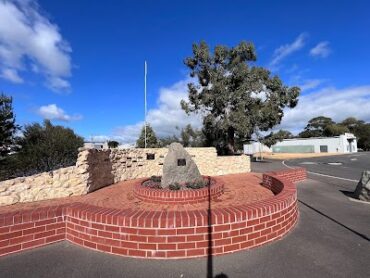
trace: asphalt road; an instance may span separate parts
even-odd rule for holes
[[[351,179],[357,181],[361,178],[361,173],[365,170],[370,170],[370,152],[361,152],[350,154],[326,157],[310,158],[290,160],[285,162],[287,166],[294,166],[305,167],[308,171],[318,173],[334,176],[346,179]]]
[[[352,201],[345,193],[354,190],[356,183],[349,181],[314,175],[309,175],[309,179],[298,184],[298,193],[300,217],[297,225],[294,230],[281,240],[259,248],[227,255],[212,258],[212,268],[207,266],[207,259],[167,260],[147,260],[126,258],[92,251],[64,242],[0,258],[0,277],[56,277],[204,277],[341,277],[370,277],[370,204]],[[324,173],[330,175],[341,173],[343,178],[356,178],[345,172],[334,170],[329,166],[316,169],[310,167],[315,164],[303,164],[299,161],[294,160],[287,163],[291,166],[303,166],[313,170],[320,170]],[[346,164],[342,165],[360,173],[366,165],[366,156],[354,161],[350,157],[340,156],[333,160],[343,159]],[[280,161],[251,164],[253,171],[260,172],[285,168]]]

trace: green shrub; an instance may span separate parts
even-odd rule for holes
[[[206,181],[202,179],[201,180],[197,180],[192,182],[188,182],[186,183],[186,187],[192,189],[199,189],[205,187],[207,185],[207,181]]]
[[[172,190],[176,190],[176,191],[181,189],[181,185],[180,184],[176,182],[177,183],[171,184],[169,185],[169,189]]]
[[[161,182],[161,176],[157,176],[153,175],[154,176],[151,176],[150,180],[154,182]]]

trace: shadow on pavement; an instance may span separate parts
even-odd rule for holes
[[[370,238],[369,238],[365,235],[356,231],[345,225],[341,223],[329,216],[311,206],[304,202],[300,200],[299,199],[299,203],[300,203],[305,206],[316,212],[321,215],[335,223],[346,229],[360,237],[370,242]]]
[[[212,227],[211,200],[211,190],[210,192],[211,184],[211,180],[209,176],[208,179],[208,207],[207,211],[208,221],[208,232],[207,230],[208,236],[208,243],[207,264],[207,278],[228,278],[227,274],[222,273],[218,274],[215,276],[213,276],[213,268],[212,241]]]
[[[338,190],[346,196],[352,198],[354,198],[354,191]]]

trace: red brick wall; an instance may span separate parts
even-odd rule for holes
[[[0,215],[0,256],[3,255],[28,249],[41,246],[63,240],[65,239],[66,229],[66,225],[63,213],[63,207],[48,207],[50,208],[36,209],[36,210],[13,213],[5,214]]]
[[[291,196],[286,201],[288,205],[283,208],[284,204],[266,201],[263,208],[255,205],[212,211],[211,215],[213,226],[209,228],[207,211],[198,211],[179,213],[173,212],[163,213],[145,212],[141,211],[128,214],[116,211],[94,212],[95,208],[90,207],[80,208],[76,207],[70,211],[67,221],[67,240],[85,247],[115,254],[133,257],[160,258],[184,258],[205,256],[210,252],[214,254],[222,254],[255,247],[273,240],[279,239],[290,230],[297,220],[298,213],[295,199]],[[209,229],[212,233],[209,239]],[[211,243],[212,249],[208,248]]]
[[[65,239],[81,246],[100,251],[124,256],[148,258],[186,258],[206,256],[210,254],[223,254],[251,248],[279,239],[291,230],[298,218],[298,213],[296,187],[291,180],[301,180],[304,175],[301,169],[293,171],[289,176],[287,171],[282,172],[266,173],[263,177],[263,184],[274,192],[275,196],[265,200],[246,205],[226,207],[222,209],[178,211],[149,211],[130,209],[122,210],[102,208],[80,203],[75,203],[63,206],[16,213],[0,215],[0,255],[3,255],[43,245]]]

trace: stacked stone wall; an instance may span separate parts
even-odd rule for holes
[[[125,150],[116,149],[111,151],[112,171],[116,182],[162,174],[163,163],[168,150],[165,148],[150,148],[146,149],[123,149]],[[197,165],[202,175],[209,176],[213,176],[231,174],[237,173],[250,172],[250,158],[244,155],[236,156],[226,156],[222,157],[218,156],[215,148],[185,148]],[[146,159],[149,155],[154,155],[154,159]]]
[[[0,183],[0,205],[9,205],[21,202],[27,202],[38,201],[53,198],[57,198],[83,194],[86,193],[84,184],[83,175],[79,174],[78,169],[74,166],[63,168],[50,172],[46,172],[26,177],[21,177],[1,182]]]
[[[146,149],[118,149],[106,150],[82,149],[79,153],[76,165],[48,172],[38,174],[31,176],[18,178],[0,182],[0,205],[9,205],[21,202],[30,202],[58,198],[62,197],[83,195],[114,183],[121,181],[153,176],[154,175],[162,175],[163,162],[168,150],[167,148],[150,148]],[[238,156],[234,156],[218,157],[215,148],[186,148],[196,163],[202,175],[209,176],[213,176],[247,172],[250,172],[250,161],[249,157],[244,155]]]

